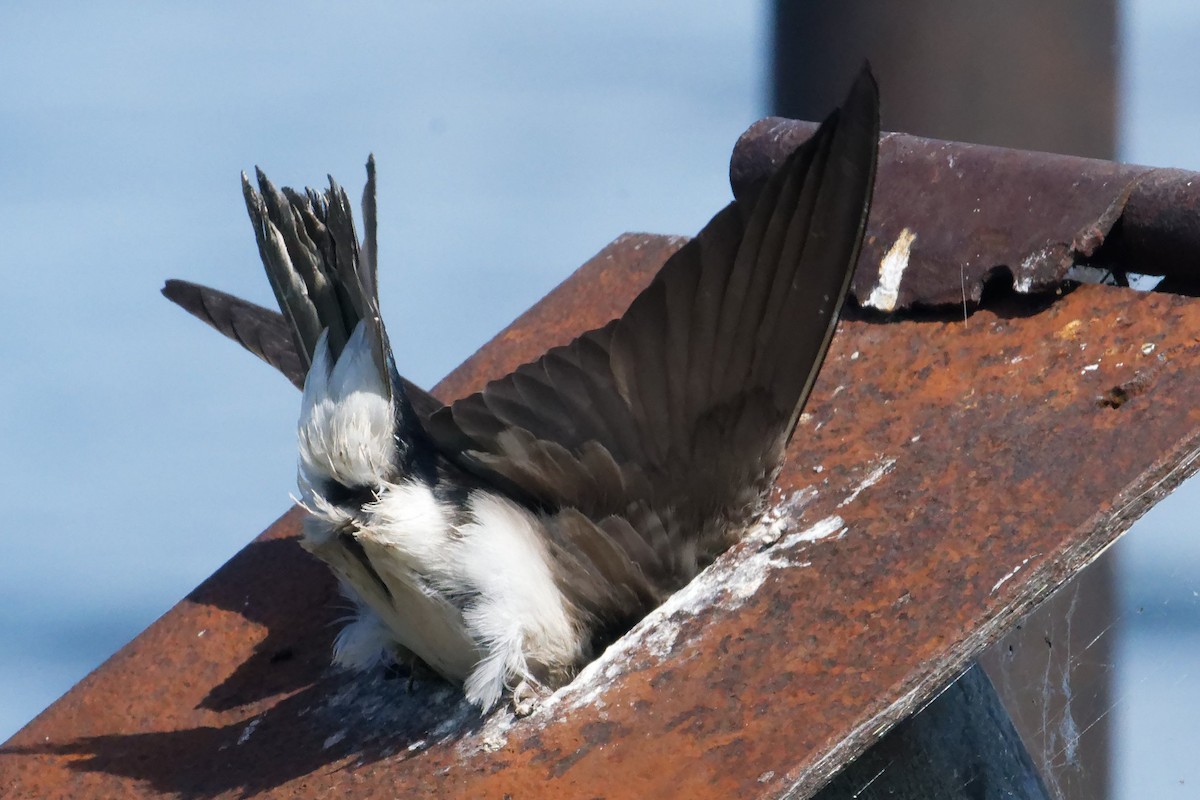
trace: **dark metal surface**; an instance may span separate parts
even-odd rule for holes
[[[1178,280],[1193,287],[1200,281],[1200,262],[1197,258],[1200,246],[1200,174],[1176,169],[1152,169],[1143,173],[1134,185],[1121,217],[1121,223],[1113,238],[1113,260],[1120,263],[1144,265],[1150,274],[1161,274]]]
[[[0,749],[0,795],[7,797],[182,796],[673,797],[809,797],[840,768],[929,698],[1022,614],[1091,559],[1129,523],[1194,469],[1200,418],[1200,304],[1186,297],[1085,286],[1057,298],[991,297],[973,315],[842,322],[781,477],[771,527],[726,554],[528,719],[514,721],[505,710],[483,720],[447,686],[420,676],[347,677],[326,666],[339,604],[329,575],[296,542],[298,515],[292,512]],[[439,395],[456,396],[621,311],[681,239],[629,235],[612,244],[441,384]],[[953,237],[933,211],[924,241]],[[878,244],[863,255],[859,273],[877,270]],[[879,209],[896,208],[884,191]]]
[[[892,133],[881,140],[876,200],[852,292],[860,304],[887,312],[918,306],[977,305],[986,283],[993,278],[1027,293],[1050,291],[1062,282],[1072,264],[1088,260],[1200,282],[1195,256],[1200,250],[1200,174],[1180,170],[1151,168],[1076,157],[942,141]],[[814,132],[814,124],[770,117],[753,125],[737,144],[731,164],[731,181],[738,195],[757,186],[796,145]],[[893,266],[894,292],[884,276],[883,258],[900,243]],[[908,256],[901,255],[908,240]]]
[[[1060,796],[1048,790],[1006,711],[1006,707],[983,668],[976,664],[913,716],[906,719],[841,772],[815,796],[815,800],[1060,800]],[[1103,800],[1108,794],[1093,794],[1088,800]]]

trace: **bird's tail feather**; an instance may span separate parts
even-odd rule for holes
[[[168,281],[162,293],[280,370],[301,389],[314,364],[324,363],[331,371],[352,340],[369,347],[371,363],[378,379],[367,382],[380,388],[393,413],[397,466],[402,474],[430,470],[430,446],[424,422],[442,403],[399,376],[378,308],[375,166],[373,156],[368,161],[362,208],[366,237],[359,241],[347,192],[330,177],[326,190],[278,188],[258,169],[255,184],[243,173],[243,192],[264,268],[280,309],[280,315],[221,292],[181,281]],[[328,348],[328,358],[317,359],[318,348]],[[355,340],[354,333],[361,324],[364,334]],[[361,354],[355,353],[353,361],[362,366]]]
[[[322,192],[309,189],[302,193],[290,189],[278,190],[261,170],[256,170],[257,190],[243,174],[243,191],[264,267],[282,313],[289,326],[298,350],[307,364],[311,365],[319,335],[327,329],[330,351],[336,361],[358,323],[366,320],[376,366],[382,378],[388,375],[387,341],[379,314],[374,264],[377,247],[374,238],[374,158],[368,161],[368,181],[364,193],[365,217],[369,218],[368,237],[360,248],[347,193],[330,176],[328,189]]]

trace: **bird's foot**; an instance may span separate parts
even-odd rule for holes
[[[518,718],[525,718],[534,712],[540,704],[542,698],[538,688],[532,683],[523,679],[512,692],[512,708],[514,715]]]
[[[411,694],[418,683],[435,681],[439,676],[417,656],[406,649],[397,645],[393,649],[391,655],[391,662],[385,670],[385,676],[389,678],[405,678],[405,690]]]
[[[788,530],[787,520],[769,513],[761,518],[751,536],[756,543],[760,552],[768,549],[774,546]]]

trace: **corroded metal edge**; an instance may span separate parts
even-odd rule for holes
[[[1200,281],[1195,258],[1200,249],[1200,174],[1176,169],[1161,169],[1076,157],[930,139],[890,132],[881,139],[876,195],[862,259],[851,291],[860,305],[889,313],[915,307],[978,305],[988,282],[998,279],[1022,293],[1053,291],[1074,264],[1085,262],[1126,269],[1132,263],[1152,274],[1175,278],[1194,288]],[[791,151],[815,132],[815,124],[771,117],[757,122],[738,140],[729,169],[736,196],[754,191]]]

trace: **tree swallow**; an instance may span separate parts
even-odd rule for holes
[[[300,504],[308,511],[301,543],[332,569],[355,604],[353,619],[336,637],[334,662],[357,670],[413,656],[465,690],[467,699],[486,711],[509,689],[518,705],[570,680],[584,664],[749,531],[764,511],[787,445],[827,350],[856,262],[872,193],[878,140],[878,103],[876,83],[865,69],[842,106],[754,192],[729,204],[669,260],[623,315],[447,406],[401,377],[378,310],[374,161],[368,161],[362,209],[366,237],[359,244],[346,192],[331,179],[327,190],[277,190],[260,171],[256,188],[243,176],[246,203],[280,314],[195,284],[169,280],[163,294],[278,368],[304,390],[298,427]]]

